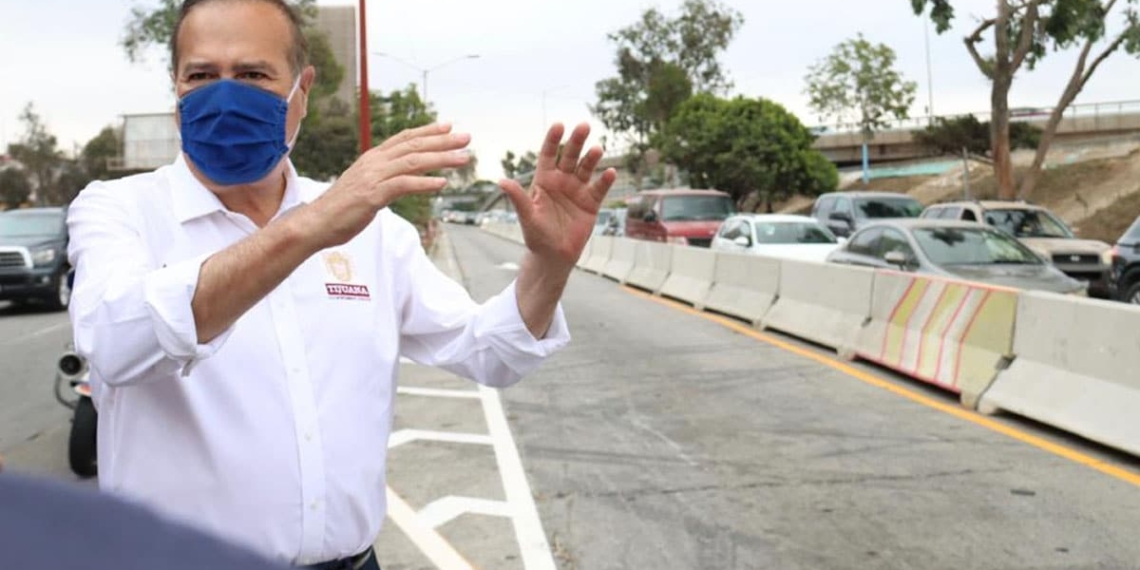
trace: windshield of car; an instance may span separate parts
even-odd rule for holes
[[[867,219],[912,218],[919,217],[923,210],[922,204],[912,198],[899,196],[901,197],[891,197],[860,199],[855,201],[857,217]]]
[[[805,222],[771,222],[767,223],[757,223],[755,230],[757,243],[762,244],[833,244],[837,242],[835,236],[817,223]]]
[[[936,265],[944,266],[963,265],[984,265],[1007,264],[1039,265],[1043,263],[1035,254],[1016,240],[1002,233],[989,228],[955,228],[919,228],[912,231],[913,235],[928,259]]]
[[[1121,241],[1128,243],[1136,243],[1140,242],[1140,218],[1139,217],[1125,234]]]
[[[1004,230],[1014,236],[1021,238],[1072,238],[1073,234],[1064,224],[1047,211],[1022,209],[993,209],[986,211],[984,216],[986,223]]]
[[[15,213],[0,214],[0,237],[28,237],[53,236],[60,232],[63,220],[61,212],[30,213],[21,212]]]
[[[733,201],[726,196],[713,195],[709,196],[691,195],[687,196],[671,196],[664,199],[662,221],[706,221],[723,220],[734,213]]]

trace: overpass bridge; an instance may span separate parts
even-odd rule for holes
[[[1077,142],[1140,133],[1140,100],[1071,105],[1066,109],[1055,139],[1057,143]],[[930,153],[914,141],[914,133],[933,123],[935,118],[955,118],[963,115],[938,117],[919,117],[895,122],[887,129],[877,133],[869,148],[869,156],[872,161],[895,161],[929,157]],[[861,162],[862,137],[856,124],[838,124],[817,127],[816,131],[821,133],[814,146],[829,159],[840,166]],[[1015,110],[1012,121],[1023,122],[1044,128],[1052,109],[1045,108]],[[990,120],[990,112],[971,114],[983,122]]]

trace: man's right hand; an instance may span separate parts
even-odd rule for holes
[[[427,172],[463,166],[470,160],[470,156],[462,151],[470,142],[470,135],[452,133],[450,124],[434,124],[401,132],[360,156],[324,194],[307,208],[308,234],[314,238],[319,249],[341,245],[352,239],[372,222],[377,212],[402,196],[420,193],[433,193],[442,190],[447,184],[447,178],[424,176]]]

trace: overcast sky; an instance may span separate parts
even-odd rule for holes
[[[370,51],[387,52],[426,68],[471,52],[482,56],[437,70],[429,78],[429,94],[442,118],[475,135],[472,146],[481,160],[481,176],[500,177],[499,160],[507,150],[536,149],[543,132],[543,91],[549,122],[591,120],[588,108],[596,81],[614,74],[613,49],[605,35],[636,20],[644,9],[654,6],[673,14],[682,0],[369,0],[368,8]],[[21,136],[18,114],[30,100],[66,149],[89,140],[105,125],[119,123],[121,114],[169,111],[174,105],[161,51],[153,51],[144,63],[128,64],[118,43],[132,6],[157,4],[155,0],[0,0],[0,150]],[[818,121],[807,109],[802,84],[807,68],[839,42],[861,31],[873,41],[886,43],[898,52],[900,71],[921,85],[912,115],[924,115],[928,97],[923,20],[911,14],[909,0],[727,0],[745,16],[745,24],[722,59],[740,95],[770,98],[788,107],[810,126]],[[988,109],[988,87],[960,41],[993,6],[992,0],[958,0],[959,16],[954,29],[942,36],[930,35],[935,113],[980,112]],[[1064,52],[1015,82],[1011,106],[1049,106],[1056,102],[1076,55]],[[1136,78],[1140,62],[1120,53],[1103,65],[1077,102],[1096,102],[1140,99]],[[370,86],[388,91],[419,80],[419,72],[391,59],[370,57]],[[344,0],[320,0],[320,4],[346,4]]]

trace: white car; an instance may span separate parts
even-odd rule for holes
[[[764,214],[741,214],[729,217],[721,225],[711,245],[714,251],[744,253],[804,261],[825,262],[829,254],[843,243],[829,230],[813,218],[804,216]]]

